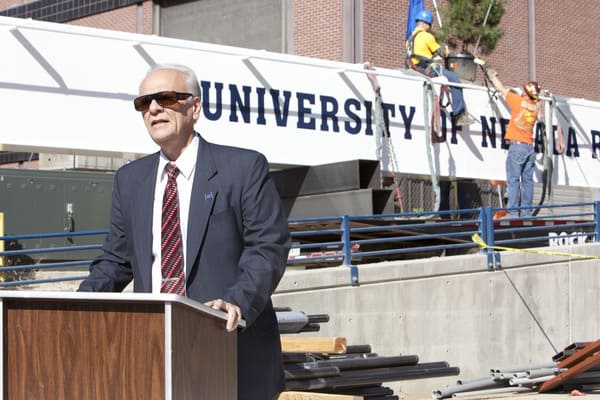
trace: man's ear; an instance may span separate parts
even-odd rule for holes
[[[193,111],[194,117],[198,118],[201,110],[201,102],[199,97],[195,97],[194,100],[193,107]]]

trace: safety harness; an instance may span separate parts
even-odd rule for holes
[[[412,32],[411,35],[407,41],[406,49],[405,64],[406,69],[417,69],[414,67],[419,67],[425,70],[429,67],[431,63],[431,59],[423,56],[418,55],[414,53],[414,44],[416,36],[424,31],[419,29]],[[415,58],[419,61],[415,65],[411,60],[411,58]]]
[[[414,53],[414,45],[416,37],[419,33],[424,32],[423,30],[415,30],[407,40],[405,62],[405,68],[413,70],[430,78],[439,76],[443,76],[442,70],[443,66],[426,57],[418,55]],[[434,94],[432,101],[433,107],[431,119],[431,137],[432,141],[438,143],[444,141],[440,133],[441,129],[441,109],[445,109],[451,104],[449,87],[446,85],[440,85],[440,95]],[[413,64],[412,58],[418,59],[418,64]]]

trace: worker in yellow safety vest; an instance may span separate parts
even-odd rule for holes
[[[421,10],[416,17],[416,26],[406,43],[406,67],[414,70],[431,77],[436,76],[443,76],[447,78],[449,82],[456,83],[461,83],[460,79],[453,73],[445,68],[439,63],[446,55],[437,41],[434,35],[430,32],[433,21],[433,16],[431,12],[427,10]],[[450,86],[450,91],[452,99],[452,119],[456,125],[469,125],[476,121],[465,112],[465,105],[462,88],[454,86]]]

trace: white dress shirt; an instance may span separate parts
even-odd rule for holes
[[[199,143],[198,135],[196,134],[191,143],[174,163],[179,168],[180,172],[176,179],[179,199],[180,223],[183,247],[184,271],[186,270],[187,260],[187,233],[191,195]],[[152,293],[160,293],[162,279],[161,266],[161,227],[163,194],[167,183],[167,174],[165,170],[166,165],[170,162],[161,150],[159,160],[153,205],[152,230],[152,251],[153,255],[152,274]]]

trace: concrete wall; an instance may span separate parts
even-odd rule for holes
[[[273,298],[275,304],[311,314],[328,313],[331,321],[321,325],[321,332],[300,334],[311,336],[345,336],[350,344],[370,344],[374,352],[383,355],[418,354],[421,362],[446,361],[461,368],[461,380],[487,376],[491,368],[513,367],[550,362],[553,355],[573,342],[597,340],[600,335],[600,320],[596,317],[600,296],[600,261],[571,258],[553,255],[504,252],[502,258],[503,270],[489,272],[486,268],[487,259],[483,254],[372,264],[359,267],[360,286],[350,287],[349,269],[344,267],[315,270],[291,270],[286,273]],[[403,399],[431,398],[432,390],[455,385],[458,377],[450,377],[388,383]],[[551,250],[581,254],[600,254],[600,244],[584,244]]]

